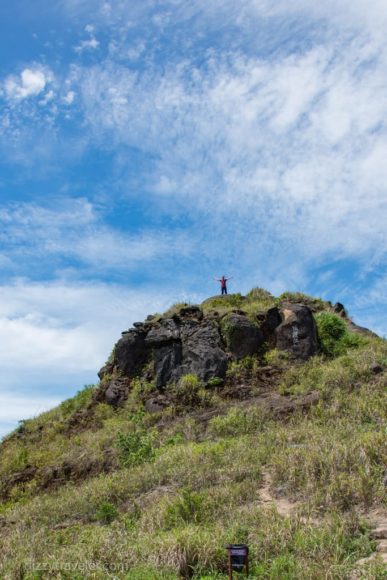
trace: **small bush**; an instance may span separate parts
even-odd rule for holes
[[[207,382],[208,387],[219,387],[223,385],[224,381],[222,378],[216,376],[209,379]]]
[[[246,298],[251,301],[273,301],[274,299],[273,295],[268,291],[267,290],[260,287],[255,287],[247,293]]]
[[[268,351],[264,354],[263,361],[266,365],[277,367],[282,369],[289,365],[289,353],[286,351],[282,351],[275,348]]]
[[[277,302],[280,306],[284,302],[295,303],[299,303],[304,304],[310,307],[313,311],[317,312],[325,310],[328,304],[319,298],[315,298],[300,292],[285,292],[278,297]]]
[[[189,304],[185,302],[179,302],[174,304],[163,314],[163,318],[169,318],[176,314],[177,314],[181,311],[180,310],[188,306],[189,306]]]
[[[95,515],[96,520],[104,524],[109,524],[118,517],[118,511],[116,507],[112,503],[106,502],[99,505]]]
[[[126,467],[137,465],[153,459],[154,458],[153,435],[146,432],[139,427],[132,432],[125,433],[119,432],[116,441],[116,446],[119,451],[120,461],[123,466]]]
[[[206,407],[211,405],[212,401],[212,394],[206,390],[203,384],[197,376],[192,374],[187,374],[180,378],[179,382],[172,387],[172,393],[176,401],[177,408],[182,408],[184,409],[196,407]]]
[[[251,290],[247,295],[243,308],[246,312],[248,316],[254,320],[254,316],[258,313],[258,311],[266,310],[275,305],[275,299],[273,295],[265,289],[258,287]]]
[[[220,296],[215,297],[209,300],[202,304],[202,307],[205,312],[210,312],[214,310],[217,310],[221,312],[241,308],[245,302],[245,298],[239,293],[235,294],[231,294]]]
[[[196,524],[202,521],[204,511],[203,508],[204,497],[202,494],[192,491],[189,489],[183,489],[177,499],[170,505],[168,507],[166,511],[165,526],[168,529],[178,526],[184,523],[194,523]]]
[[[257,371],[259,367],[259,362],[256,356],[247,356],[237,361],[232,360],[228,367],[227,372],[227,378],[239,381],[240,380],[247,380],[252,378]]]
[[[366,339],[358,335],[349,332],[346,324],[344,320],[335,314],[330,312],[321,312],[316,315],[316,320],[321,351],[328,357],[334,357],[345,353],[347,349],[360,346],[366,344]]]

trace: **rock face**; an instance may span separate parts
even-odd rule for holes
[[[134,329],[122,334],[124,335],[122,337],[117,343],[115,347],[115,360],[118,368],[124,376],[131,377],[135,376],[136,374],[146,362],[148,354],[147,347],[145,340],[145,334],[142,330]]]
[[[206,383],[210,379],[215,377],[224,378],[226,374],[228,358],[222,347],[221,337],[217,324],[210,320],[195,326],[187,326],[183,327],[181,332],[183,349],[182,353],[183,357],[181,368],[177,370],[179,376],[187,374],[195,374]]]
[[[220,314],[215,311],[205,315],[199,307],[191,306],[184,307],[169,317],[148,317],[144,323],[137,322],[131,330],[124,332],[115,347],[113,358],[100,370],[101,387],[97,396],[98,400],[104,400],[114,406],[119,406],[125,401],[132,379],[139,376],[154,382],[159,392],[159,398],[169,384],[177,382],[183,375],[194,374],[206,385],[214,378],[225,379],[229,362],[262,353],[264,349],[276,347],[289,352],[294,359],[305,360],[316,353],[318,348],[316,329],[312,313],[307,306],[300,304],[286,304],[281,311],[276,307],[260,312],[250,318],[241,310],[235,309],[225,315]],[[162,407],[165,402],[156,397],[152,404]]]
[[[275,329],[277,347],[281,350],[287,351],[293,359],[305,360],[317,353],[318,347],[317,333],[314,319],[311,311],[307,306],[300,304],[287,304],[283,306],[282,315],[283,320],[279,326]]]
[[[232,313],[222,320],[222,335],[228,349],[236,359],[239,359],[256,354],[264,343],[265,339],[263,332],[257,325],[253,323],[244,315]]]

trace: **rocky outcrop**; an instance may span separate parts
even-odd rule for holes
[[[307,306],[300,304],[284,304],[282,312],[282,321],[275,331],[277,348],[288,352],[292,358],[305,361],[310,357],[316,354],[318,350],[318,345],[316,325],[311,310]]]
[[[103,400],[115,406],[121,405],[125,398],[130,387],[130,380],[144,372],[146,366],[149,377],[155,381],[156,387],[161,391],[169,384],[178,381],[183,375],[194,374],[206,385],[214,376],[223,379],[226,374],[229,356],[225,350],[218,322],[212,317],[204,317],[202,309],[192,306],[186,306],[173,316],[135,324],[135,328],[123,333],[114,350],[114,360],[103,367],[99,373],[102,384],[97,400]]]
[[[347,324],[350,331],[361,335],[376,338],[379,336],[368,328],[362,327],[354,323],[350,320],[348,320]]]
[[[131,381],[135,376],[153,382],[159,391],[151,405],[162,408],[165,403],[160,397],[169,384],[178,382],[181,377],[188,374],[195,374],[207,387],[215,377],[218,385],[225,377],[230,361],[261,354],[268,349],[277,348],[288,352],[292,360],[305,361],[318,352],[318,338],[312,310],[303,303],[281,303],[281,307],[272,307],[266,310],[248,314],[242,310],[244,303],[238,295],[238,306],[234,308],[228,303],[226,315],[218,305],[219,298],[211,300],[203,310],[196,306],[185,306],[167,316],[149,317],[143,322],[137,322],[132,329],[124,332],[115,347],[112,359],[100,370],[101,386],[97,398],[119,407],[124,401],[130,388]],[[216,308],[210,308],[214,300]]]

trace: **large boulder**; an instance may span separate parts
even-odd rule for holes
[[[222,330],[222,336],[229,352],[237,359],[256,354],[262,346],[265,340],[264,334],[257,325],[250,321],[247,316],[240,314],[232,313],[223,318],[221,326]]]
[[[306,360],[317,353],[318,347],[316,324],[315,323],[312,312],[309,307],[301,304],[292,304],[284,304],[281,312],[282,318],[282,322],[275,330],[277,348],[288,352],[292,358],[300,360]]]

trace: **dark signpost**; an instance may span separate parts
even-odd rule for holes
[[[249,563],[248,559],[249,551],[248,546],[244,544],[230,544],[226,546],[228,551],[229,559],[229,579],[232,580],[233,576],[233,571],[242,572],[244,568],[247,577],[249,574]]]

